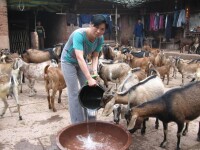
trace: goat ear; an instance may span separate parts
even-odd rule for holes
[[[115,100],[114,99],[110,99],[112,100],[108,102],[105,107],[102,113],[103,116],[107,116],[111,114],[112,113],[114,104],[115,104]]]
[[[113,86],[109,87],[108,90],[107,88],[105,92],[108,93],[111,91],[112,87]]]
[[[134,127],[138,116],[136,115],[134,115],[132,116],[127,128],[129,130],[133,129]]]

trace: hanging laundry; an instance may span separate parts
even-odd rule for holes
[[[79,27],[82,27],[82,24],[89,24],[91,20],[93,15],[87,14],[80,14],[79,17]]]
[[[149,29],[150,31],[154,30],[154,23],[155,13],[150,13],[150,28]]]
[[[168,42],[170,39],[172,35],[172,18],[173,16],[169,14],[169,15],[166,16],[166,20],[167,20],[165,24],[166,27],[165,32],[166,41]]]
[[[154,29],[156,32],[159,28],[159,22],[160,18],[159,13],[155,13],[154,22]]]
[[[107,14],[102,14],[106,19],[107,24],[108,22],[108,29],[105,31],[105,35],[107,33],[111,34],[112,32],[112,20],[111,15]]]
[[[185,10],[183,8],[180,12],[177,24],[177,27],[181,27],[182,26],[186,23],[185,16]]]
[[[149,30],[150,26],[150,15],[146,15],[144,18],[145,22],[144,20],[144,30],[147,31]]]
[[[174,13],[174,14],[173,27],[177,27],[177,24],[179,15],[179,11],[176,10]]]
[[[162,15],[160,15],[159,24],[159,29],[163,29],[164,27],[164,16]]]

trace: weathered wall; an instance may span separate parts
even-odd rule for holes
[[[132,46],[133,33],[134,25],[136,24],[137,20],[137,15],[131,16],[133,15],[121,15],[119,24],[120,28],[120,34],[121,40],[120,38],[121,43],[126,45],[127,41],[128,43],[129,41]]]
[[[42,23],[45,29],[46,38],[45,41],[45,48],[52,47],[53,47],[53,45],[60,43],[65,43],[67,40],[67,35],[66,20],[66,16],[64,15],[59,15],[51,13],[41,13],[39,17],[38,16],[38,20],[42,20]]]
[[[7,4],[6,0],[0,0],[0,49],[4,48],[8,48],[9,50],[9,39],[8,34],[9,36],[8,29],[8,25],[7,10]]]
[[[191,29],[198,27],[196,26],[200,26],[200,13],[194,13],[196,14],[191,14],[190,19],[189,26],[189,30],[193,30]]]

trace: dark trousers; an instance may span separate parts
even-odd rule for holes
[[[44,49],[44,38],[43,37],[39,37],[39,48],[40,50]]]

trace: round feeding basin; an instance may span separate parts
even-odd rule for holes
[[[126,130],[122,127],[118,125],[110,123],[98,121],[94,121],[96,122],[85,122],[77,124],[71,125],[61,130],[58,134],[56,138],[56,142],[58,147],[62,150],[67,150],[65,149],[74,150],[103,150],[101,149],[108,150],[112,150],[110,149],[117,150],[127,150],[131,144],[132,140],[131,134]]]

